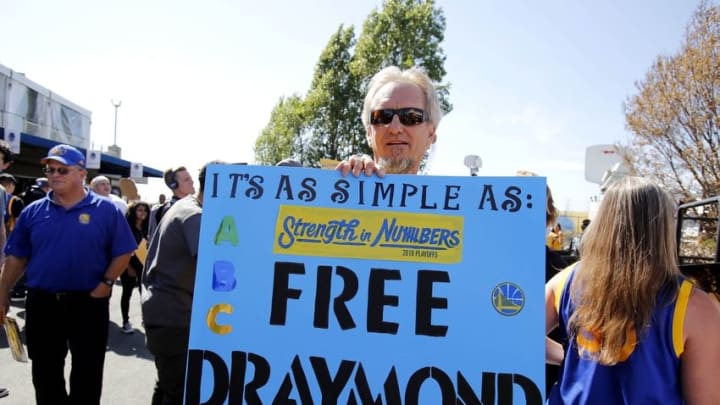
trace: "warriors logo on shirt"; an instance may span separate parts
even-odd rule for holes
[[[90,215],[86,213],[83,213],[79,215],[78,218],[79,223],[84,225],[89,224],[90,220]]]
[[[602,343],[602,335],[596,330],[581,329],[576,336],[576,342],[578,346],[578,352],[582,357],[592,359],[597,358],[600,352]],[[623,344],[621,355],[619,359],[620,362],[627,360],[634,350],[637,343],[637,337],[634,328],[629,327],[626,332],[626,338],[624,346]]]

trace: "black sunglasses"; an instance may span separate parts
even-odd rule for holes
[[[69,168],[65,167],[61,167],[53,168],[49,167],[45,167],[42,169],[43,173],[50,175],[54,174],[56,172],[60,175],[66,175],[70,172]]]
[[[406,126],[413,126],[421,124],[427,120],[423,109],[409,107],[411,108],[391,109],[381,109],[372,111],[370,115],[370,121],[372,125],[387,125],[391,123],[395,115],[398,115],[400,123]]]

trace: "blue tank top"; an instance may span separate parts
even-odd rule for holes
[[[680,374],[680,356],[683,350],[683,325],[688,299],[693,286],[690,281],[683,279],[677,297],[665,295],[658,298],[649,328],[639,337],[639,341],[634,348],[628,347],[628,359],[612,366],[605,366],[578,353],[579,348],[592,351],[592,335],[580,333],[579,336],[568,341],[568,321],[575,308],[570,297],[570,287],[577,267],[572,270],[566,282],[556,294],[560,299],[556,306],[559,311],[559,328],[566,337],[566,353],[558,381],[549,395],[547,404],[644,404],[683,404]]]

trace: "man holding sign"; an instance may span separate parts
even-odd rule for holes
[[[152,400],[153,405],[182,404],[183,388],[192,302],[195,282],[197,257],[206,170],[204,165],[199,174],[200,188],[196,195],[189,195],[179,200],[168,209],[155,233],[151,235],[142,281],[144,288],[142,292],[142,309],[147,338],[148,349],[154,356],[158,376]],[[187,183],[192,185],[192,178]]]
[[[204,207],[187,366],[185,403],[215,405],[231,403],[331,403],[442,404],[515,403],[540,404],[544,348],[542,336],[542,274],[538,269],[543,261],[545,179],[415,176],[425,153],[434,141],[441,114],[434,86],[422,71],[387,68],[372,78],[363,116],[374,157],[356,155],[336,167],[341,173],[302,168],[247,166],[209,167]],[[525,248],[521,257],[514,255],[518,247]]]

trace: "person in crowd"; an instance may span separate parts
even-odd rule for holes
[[[105,354],[107,345],[109,314],[109,298],[115,280],[126,267],[137,245],[125,218],[112,203],[85,188],[86,171],[84,154],[72,146],[61,144],[50,149],[47,156],[41,160],[52,190],[45,199],[38,200],[24,209],[20,216],[4,250],[6,257],[0,284],[0,324],[4,321],[8,308],[8,292],[23,272],[27,274],[27,286],[25,334],[37,404],[100,404]],[[64,367],[68,349],[72,357],[69,394],[66,390]]]
[[[545,281],[546,283],[560,271],[567,267],[568,263],[558,251],[552,250],[546,244],[545,249]],[[549,227],[556,222],[560,212],[554,204],[552,192],[549,186],[546,186],[546,227]],[[552,387],[558,379],[559,366],[555,364],[546,364],[546,395],[548,395]],[[549,337],[558,341],[562,341],[562,335],[557,328],[550,333]],[[516,174],[519,176],[537,176],[537,174],[529,171],[520,170]]]
[[[123,195],[123,193],[121,187],[117,185],[112,185],[110,191],[110,195],[112,195],[118,197],[122,199]]]
[[[142,293],[141,285],[140,281],[144,264],[144,260],[133,254],[127,268],[120,276],[122,287],[122,294],[120,304],[123,323],[122,328],[122,333],[131,334],[135,332],[129,318],[130,299],[135,288],[138,288],[139,292]],[[138,244],[145,243],[147,236],[149,219],[150,207],[148,203],[141,201],[136,201],[130,206],[126,215],[127,221],[132,231],[135,240]]]
[[[24,207],[28,206],[37,200],[45,198],[50,189],[48,179],[45,177],[41,177],[36,179],[32,185],[20,194],[20,198]],[[25,286],[26,276],[24,273],[17,282],[14,288],[13,287],[12,298],[21,299],[26,296],[26,288]]]
[[[13,163],[13,154],[9,144],[4,141],[0,141],[0,173],[2,173]],[[5,207],[3,203],[0,209],[0,248],[4,248],[7,236],[4,216],[5,218]],[[9,309],[9,304],[8,297],[3,297],[0,295],[0,308],[0,325],[2,325],[4,321],[4,316],[8,309],[3,310],[2,305]],[[6,201],[7,197],[7,192],[0,184],[0,201]],[[0,398],[7,397],[9,394],[9,390],[0,386]],[[3,259],[3,254],[0,252],[0,263]],[[1,278],[4,272],[0,272],[0,276]]]
[[[302,164],[298,161],[294,159],[290,158],[287,158],[280,161],[276,164],[276,166],[287,167],[302,167]]]
[[[161,205],[165,203],[166,201],[166,195],[164,193],[160,193],[158,197],[158,202],[157,204]]]
[[[558,223],[554,223],[546,238],[546,243],[549,248],[554,251],[559,251],[563,249],[563,245],[564,239],[561,225]]]
[[[646,179],[629,176],[610,186],[605,194],[596,216],[581,243],[582,260],[553,277],[545,286],[546,330],[550,331],[558,326],[566,338],[567,348],[548,338],[546,355],[547,361],[562,364],[559,380],[548,398],[548,404],[720,404],[720,391],[715,374],[720,362],[720,306],[680,274],[677,259],[675,224],[675,205],[671,196],[659,186]]]
[[[545,283],[549,281],[560,271],[567,267],[568,263],[562,256],[558,250],[552,250],[546,244],[545,249],[546,253],[545,268]],[[546,227],[552,226],[556,222],[559,215],[559,211],[555,205],[551,189],[548,185],[546,188]],[[549,394],[552,388],[557,381],[560,369],[559,365],[546,363],[546,396]],[[563,334],[556,328],[547,335],[557,341],[563,341]]]
[[[6,234],[9,235],[12,231],[19,216],[24,207],[24,203],[20,197],[13,195],[16,187],[17,181],[14,176],[8,173],[0,173],[0,184],[6,191],[5,196],[6,200],[4,204],[5,213],[4,218]],[[12,290],[11,297],[14,299],[22,299],[26,297],[25,279],[23,275],[16,283]]]
[[[21,193],[20,197],[23,201],[24,205],[27,206],[36,200],[44,198],[50,189],[48,179],[45,177],[41,177],[36,179],[34,183],[26,190],[22,193]]]
[[[128,207],[127,203],[123,199],[117,195],[111,192],[113,187],[112,186],[109,179],[105,176],[101,175],[98,175],[91,180],[90,185],[93,191],[101,196],[109,198],[113,203],[122,213],[124,216],[127,213]]]
[[[546,244],[545,249],[546,256],[545,263],[545,281],[546,283],[560,271],[569,265],[558,250],[551,250]],[[546,196],[546,227],[556,222],[559,214],[558,208],[554,205],[554,201],[550,187],[547,185]],[[549,395],[550,391],[557,381],[560,369],[559,365],[546,363],[546,385],[545,396]],[[556,328],[547,335],[552,339],[563,342],[563,334]]]
[[[392,65],[374,75],[370,82],[367,94],[365,98],[361,118],[366,130],[366,139],[373,153],[373,157],[362,154],[352,156],[338,164],[336,168],[344,176],[351,172],[356,177],[362,172],[369,176],[375,173],[381,177],[386,173],[417,174],[424,157],[432,144],[436,142],[436,130],[442,117],[442,113],[436,88],[425,72],[415,67],[404,71]]]
[[[568,263],[557,250],[551,250],[546,244],[546,259],[545,282],[549,281],[553,276],[566,267],[567,267]],[[550,187],[548,185],[547,189],[546,218],[546,226],[549,226],[557,220],[559,213],[555,205]]]
[[[0,247],[4,247],[8,231],[8,222],[11,217],[13,227],[16,216],[13,216],[12,213],[18,213],[23,209],[22,201],[17,202],[17,197],[14,196],[15,188],[17,181],[13,175],[5,172],[11,165],[14,161],[14,157],[10,145],[4,141],[0,141],[0,202],[2,205],[1,213],[2,211],[2,226],[4,230],[0,236]],[[11,213],[8,207],[14,208]]]
[[[580,257],[580,251],[579,249],[580,243],[587,229],[591,222],[591,219],[584,219],[581,223],[581,230],[580,234],[575,236],[572,240],[572,244],[570,249],[575,257],[579,259]]]
[[[0,173],[0,184],[6,191],[5,214],[4,218],[5,222],[6,232],[8,235],[14,227],[16,221],[24,207],[24,203],[20,197],[14,195],[17,183],[17,181],[14,176],[8,173]]]
[[[150,214],[148,235],[152,237],[162,218],[172,205],[179,200],[187,196],[195,193],[194,183],[192,177],[188,172],[186,167],[181,166],[179,167],[167,169],[164,173],[164,181],[166,185],[172,192],[172,198],[168,201],[153,207]]]
[[[4,172],[11,166],[14,161],[14,155],[9,144],[4,141],[0,141],[0,173]]]
[[[195,279],[206,168],[206,164],[199,173],[199,193],[178,200],[168,209],[151,238],[142,278],[142,311],[149,351],[153,354],[157,372],[157,380],[152,399],[152,405],[182,404],[184,389],[185,366],[188,348],[190,321]],[[170,186],[174,191],[181,188],[193,189],[192,180],[183,180],[185,185]]]

